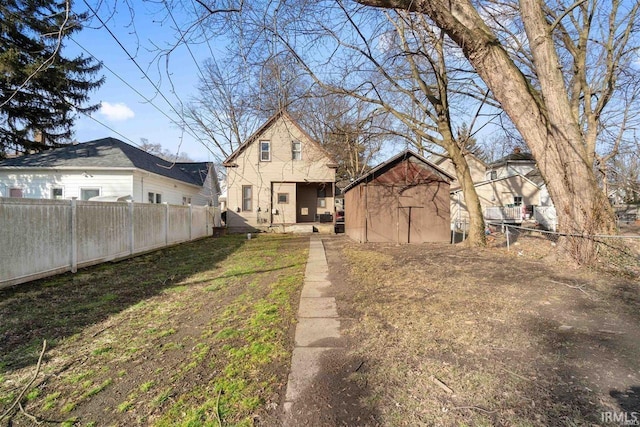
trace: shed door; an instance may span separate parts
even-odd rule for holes
[[[421,221],[424,207],[417,205],[412,205],[404,206],[400,205],[398,208],[398,243],[419,243],[423,242],[422,229],[422,225]]]

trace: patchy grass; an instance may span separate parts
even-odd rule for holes
[[[98,425],[109,414],[110,423],[120,425],[217,425],[218,420],[225,425],[252,425],[257,418],[277,425],[280,397],[284,392],[292,345],[291,332],[307,254],[308,239],[303,237],[261,235],[249,241],[242,236],[228,236],[218,239],[207,239],[163,250],[121,262],[107,264],[21,286],[0,292],[0,317],[9,321],[0,323],[0,344],[16,350],[0,354],[0,414],[8,407],[33,374],[44,338],[49,343],[38,378],[21,402],[26,411],[40,419],[60,419],[71,425]],[[13,426],[32,425],[30,420],[14,410],[10,422]]]

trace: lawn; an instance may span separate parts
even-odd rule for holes
[[[239,234],[184,244],[116,263],[110,263],[0,291],[0,416],[8,411],[0,425],[32,425],[36,420],[83,426],[112,425],[201,426],[275,424],[280,412],[279,403],[285,390],[292,345],[292,333],[308,250],[308,238],[266,235],[249,240]]]

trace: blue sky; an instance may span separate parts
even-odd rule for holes
[[[150,143],[159,144],[172,152],[186,152],[193,160],[200,161],[213,160],[207,149],[189,133],[188,129],[183,130],[167,116],[180,123],[176,113],[162,95],[180,112],[180,102],[187,103],[197,92],[199,65],[212,54],[207,44],[189,45],[197,61],[193,60],[185,45],[178,46],[169,57],[168,68],[164,57],[158,59],[158,48],[164,49],[173,44],[178,36],[169,17],[167,23],[167,12],[162,13],[162,4],[134,1],[134,18],[123,2],[114,2],[117,6],[115,12],[102,2],[102,7],[96,11],[114,36],[95,19],[80,32],[73,35],[71,40],[66,41],[66,55],[72,55],[81,52],[88,56],[87,51],[98,60],[104,63],[102,74],[107,78],[102,87],[90,94],[92,103],[102,103],[102,108],[91,115],[100,123],[81,115],[75,125],[75,139],[80,142],[111,136],[132,144],[140,144],[141,138],[147,138]],[[177,10],[173,10],[174,18],[182,24],[191,18]],[[123,45],[149,77],[150,82],[117,42]],[[78,11],[82,11],[85,4],[79,1],[74,5]],[[213,41],[210,47],[217,49],[223,47]],[[142,96],[122,82],[120,78],[138,91]],[[161,94],[157,94],[154,84],[160,89]]]

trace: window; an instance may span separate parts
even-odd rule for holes
[[[278,204],[288,204],[289,202],[289,193],[278,193]]]
[[[271,159],[270,146],[270,141],[260,141],[260,160],[263,161],[270,161]]]
[[[497,171],[490,171],[490,180],[496,180],[497,178]]]
[[[245,211],[251,211],[252,209],[252,186],[242,186],[242,193],[243,197],[242,204],[242,210]]]
[[[100,195],[100,189],[96,188],[81,188],[80,196],[81,194],[81,200],[86,201],[93,197],[101,196]]]
[[[148,202],[151,203],[159,204],[162,203],[162,197],[160,193],[148,192]]]
[[[319,187],[317,191],[317,207],[324,208],[326,208],[326,199],[325,201],[326,193],[326,187],[322,186],[324,187]]]
[[[20,188],[10,188],[9,193],[9,197],[14,198],[22,198],[23,196],[23,190]]]
[[[182,200],[182,204],[184,205],[188,205],[191,204],[191,197],[183,196]]]
[[[61,188],[52,188],[51,193],[51,198],[54,199],[62,199],[63,197],[63,189]]]
[[[514,206],[521,206],[523,202],[523,197],[521,196],[515,196],[513,197],[514,203],[513,201]]]
[[[301,142],[297,141],[293,141],[292,144],[292,160],[302,160],[302,149]]]

